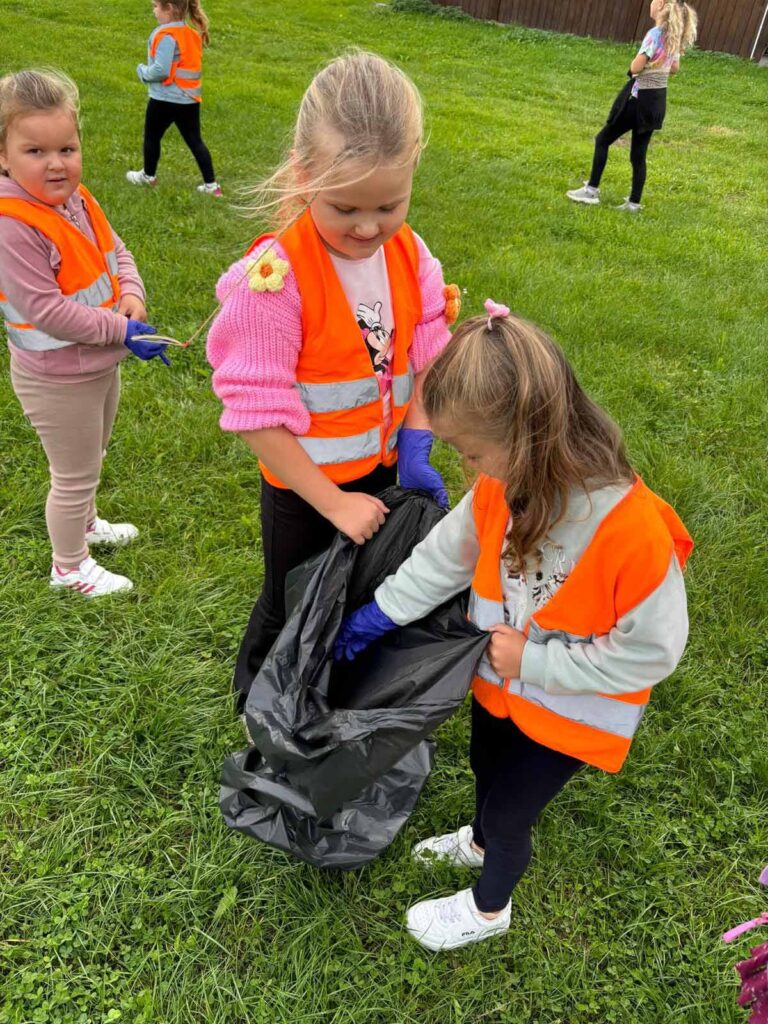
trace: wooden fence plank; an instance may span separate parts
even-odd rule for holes
[[[517,23],[528,26],[622,41],[639,40],[651,26],[648,10],[648,0],[433,0],[446,6],[456,6],[481,19]],[[699,46],[703,49],[719,50],[749,57],[756,40],[766,8],[765,0],[693,0],[700,17]],[[768,17],[761,33],[761,44],[755,56],[761,56],[768,30]]]

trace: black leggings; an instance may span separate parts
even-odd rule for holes
[[[476,814],[473,826],[473,840],[485,851],[483,871],[473,891],[477,908],[488,914],[505,908],[515,886],[524,873],[531,859],[532,847],[530,830],[542,810],[562,789],[567,782],[583,765],[582,761],[541,745],[528,737],[509,718],[501,719],[492,716],[473,698],[470,761],[476,780]]]
[[[272,486],[262,476],[260,513],[264,567],[263,589],[252,611],[238,655],[233,681],[233,686],[241,709],[255,676],[286,621],[285,594],[286,577],[290,570],[329,546],[337,531],[333,524],[293,491]],[[376,494],[396,482],[398,468],[380,465],[369,475],[339,486],[342,490]]]
[[[630,157],[632,168],[632,190],[629,198],[631,202],[640,203],[646,179],[646,158],[649,145],[653,132],[649,130],[639,131],[638,126],[638,107],[636,98],[631,98],[615,121],[607,123],[595,138],[595,148],[591,173],[588,184],[595,188],[599,187],[601,178],[606,164],[610,145],[620,137],[631,130],[632,134]]]
[[[144,140],[144,172],[151,177],[155,176],[161,152],[161,141],[168,128],[173,124],[177,126],[184,141],[194,156],[206,184],[210,184],[216,181],[210,152],[202,139],[200,131],[200,104],[195,102],[190,104],[176,103],[150,98],[146,110]]]

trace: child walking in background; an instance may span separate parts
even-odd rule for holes
[[[265,572],[263,589],[250,618],[237,662],[234,684],[242,700],[285,621],[284,584],[288,571],[327,546],[338,529],[360,544],[378,530],[388,510],[375,494],[396,481],[398,455],[401,485],[429,490],[447,508],[447,495],[439,474],[428,464],[432,438],[419,401],[420,374],[447,342],[446,295],[455,306],[455,292],[445,288],[440,264],[405,222],[423,140],[421,97],[404,73],[374,54],[356,51],[333,61],[314,78],[302,100],[290,155],[260,190],[259,210],[275,209],[277,234],[264,235],[217,283],[223,307],[210,331],[207,348],[215,392],[223,402],[222,429],[239,433],[259,459],[261,470],[261,523]]]
[[[194,156],[203,177],[203,183],[197,186],[197,191],[218,197],[223,194],[215,177],[211,155],[201,135],[200,120],[201,100],[202,50],[209,43],[208,20],[199,0],[153,0],[153,12],[159,24],[149,37],[147,63],[138,65],[137,72],[141,81],[149,85],[149,98],[145,118],[144,143],[144,165],[142,170],[128,171],[126,177],[132,184],[156,186],[156,173],[161,151],[161,140],[169,127],[174,123]]]
[[[138,530],[130,523],[112,524],[97,516],[95,499],[103,457],[112,429],[120,392],[119,362],[131,351],[144,360],[159,356],[165,360],[163,344],[133,339],[136,334],[155,333],[146,320],[144,288],[131,255],[111,227],[99,205],[81,183],[82,166],[78,118],[78,95],[76,85],[61,73],[25,71],[0,78],[0,302],[9,344],[11,379],[15,394],[41,441],[50,465],[51,486],[46,505],[46,518],[53,551],[50,584],[94,597],[132,588],[131,581],[98,565],[90,555],[89,545],[122,545],[136,538]]]
[[[469,618],[491,636],[473,682],[470,762],[475,778],[475,818],[455,833],[427,839],[413,849],[418,862],[436,858],[481,871],[475,886],[444,898],[420,902],[408,910],[407,930],[429,949],[456,948],[508,930],[512,892],[531,859],[531,828],[541,811],[585,763],[613,773],[622,767],[654,685],[674,671],[687,640],[688,623],[682,569],[693,544],[678,516],[636,476],[627,459],[619,429],[582,390],[558,346],[538,328],[488,301],[488,316],[467,319],[428,371],[423,386],[424,408],[437,434],[455,447],[480,474],[471,492],[439,523],[399,569],[378,588],[373,601],[349,615],[339,633],[335,655],[353,657],[384,632],[417,620],[470,586]]]
[[[650,15],[656,26],[647,33],[629,71],[630,80],[615,100],[604,127],[595,138],[595,149],[590,177],[583,187],[566,193],[572,201],[592,205],[600,203],[599,188],[611,144],[628,132],[632,132],[630,159],[632,167],[632,186],[630,194],[618,208],[633,213],[639,212],[646,178],[647,153],[653,131],[661,130],[665,116],[669,75],[678,73],[681,56],[696,40],[698,18],[694,8],[681,0],[651,0]]]

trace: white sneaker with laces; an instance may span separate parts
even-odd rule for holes
[[[196,187],[197,191],[203,194],[209,194],[220,198],[223,194],[221,188],[217,182],[212,183],[204,183]]]
[[[428,863],[432,861],[444,861],[454,865],[476,868],[482,868],[484,861],[484,855],[476,851],[471,844],[473,836],[472,826],[467,825],[460,828],[457,832],[429,838],[416,844],[413,848],[412,853],[413,858],[421,863]]]
[[[74,590],[89,598],[103,596],[114,593],[133,590],[133,582],[126,577],[112,573],[101,566],[89,555],[81,563],[79,567],[68,571],[62,569],[54,563],[51,570],[50,583],[51,588],[62,588]]]
[[[111,523],[97,516],[87,527],[85,540],[88,545],[100,545],[123,546],[128,544],[138,536],[139,530],[131,523]]]
[[[624,202],[615,208],[618,210],[623,210],[635,214],[639,212],[642,208],[641,204],[632,202],[627,196],[624,201]]]
[[[582,188],[567,191],[566,196],[573,201],[590,205],[596,205],[600,203],[599,188],[594,188],[586,182]]]
[[[126,172],[126,179],[131,183],[135,185],[146,185],[154,187],[157,185],[157,177],[147,175],[143,169],[139,170]]]
[[[511,900],[495,919],[484,918],[477,908],[471,889],[465,889],[445,898],[423,901],[409,908],[407,912],[407,931],[422,946],[431,950],[453,949],[481,941],[508,930],[511,918]]]

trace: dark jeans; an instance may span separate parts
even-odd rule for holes
[[[185,104],[158,100],[150,98],[146,109],[144,141],[144,172],[151,177],[155,175],[161,152],[161,141],[166,131],[172,124],[176,125],[183,139],[195,158],[205,183],[210,184],[216,181],[210,152],[201,137],[200,124],[200,103]]]
[[[262,477],[260,514],[265,575],[262,591],[252,611],[238,655],[233,681],[233,686],[241,709],[254,679],[286,621],[285,596],[285,579],[290,570],[329,546],[337,532],[333,524],[293,491],[274,487]],[[376,494],[396,482],[398,468],[379,465],[370,475],[338,486],[343,490]]]
[[[483,871],[473,891],[478,910],[489,913],[505,908],[515,886],[526,870],[532,855],[531,829],[543,808],[559,793],[570,778],[583,766],[583,762],[537,743],[525,735],[511,720],[495,718],[473,698],[470,761],[476,780],[476,816],[473,825],[474,842],[485,851]]]
[[[629,198],[631,202],[640,203],[646,179],[647,167],[646,162],[647,152],[653,131],[641,130],[638,125],[638,101],[632,97],[627,103],[623,110],[615,120],[607,123],[595,138],[595,147],[592,168],[588,184],[595,188],[599,187],[601,179],[608,158],[609,146],[628,131],[632,132],[630,159],[632,166],[632,190]]]

